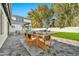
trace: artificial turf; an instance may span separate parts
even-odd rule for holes
[[[75,33],[63,32],[58,32],[53,34],[52,35],[52,36],[64,38],[74,40],[79,41],[79,33]]]

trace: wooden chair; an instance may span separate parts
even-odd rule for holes
[[[47,46],[50,46],[51,44],[51,39],[50,35],[46,36],[45,36],[44,40],[44,44]]]
[[[39,47],[40,47],[40,34],[38,34],[40,33],[36,34],[36,46]]]
[[[31,47],[35,44],[32,43],[37,39],[31,34],[27,34],[26,37],[25,42],[26,40],[26,44],[27,42],[30,47]]]
[[[49,35],[45,33],[43,36],[45,37],[42,39],[41,40],[41,46],[45,47],[43,48],[46,52],[48,48],[46,47],[51,46],[51,39],[50,35]]]

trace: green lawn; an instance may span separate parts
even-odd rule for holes
[[[73,33],[63,32],[60,32],[52,34],[52,36],[64,38],[74,40],[79,41],[79,33]]]

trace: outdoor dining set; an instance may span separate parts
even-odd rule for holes
[[[38,31],[39,32],[33,31],[32,31],[28,33],[25,33],[25,42],[31,47],[35,46],[36,47],[43,49],[45,51],[47,51],[48,48],[46,47],[50,47],[52,42],[51,39],[51,35],[50,34],[46,32],[42,32]]]

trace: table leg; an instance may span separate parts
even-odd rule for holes
[[[40,40],[38,39],[40,39],[38,35],[36,41],[36,46],[39,47],[40,47]]]

